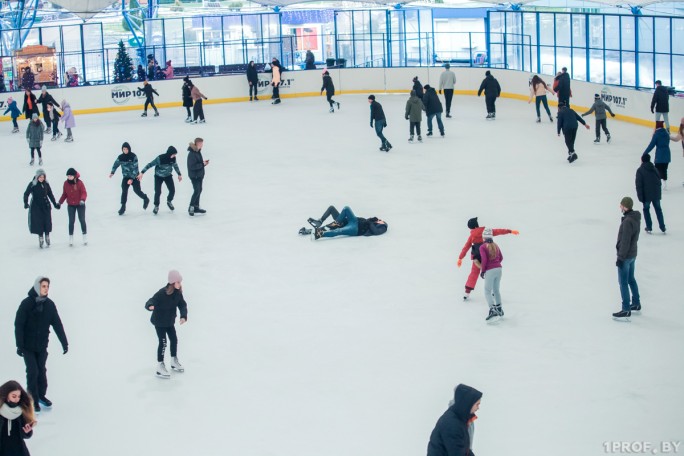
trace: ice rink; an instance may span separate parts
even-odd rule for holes
[[[71,347],[63,357],[57,337],[51,336],[48,376],[53,409],[41,413],[29,446],[32,456],[200,455],[205,456],[424,456],[431,429],[449,404],[455,384],[466,383],[484,392],[473,447],[476,455],[605,455],[604,442],[684,441],[683,338],[681,261],[684,250],[684,166],[680,144],[671,143],[670,184],[662,200],[668,234],[641,235],[636,270],[644,312],[629,323],[614,322],[610,314],[621,309],[614,254],[623,195],[635,197],[634,178],[652,129],[609,119],[612,144],[593,145],[594,117],[587,117],[591,131],[579,130],[576,148],[580,160],[569,166],[563,141],[548,120],[536,125],[534,106],[513,99],[499,99],[496,121],[485,121],[484,98],[456,96],[444,139],[424,137],[423,144],[408,144],[408,121],[403,119],[407,95],[377,95],[389,119],[385,134],[395,147],[389,154],[378,151],[379,142],[370,126],[366,95],[337,96],[342,109],[329,115],[325,97],[289,99],[274,107],[268,101],[205,105],[206,125],[185,125],[183,108],[162,109],[160,117],[139,118],[140,111],[77,116],[73,143],[44,141],[44,169],[58,199],[69,166],[78,169],[87,188],[88,246],[82,247],[77,223],[75,246],[68,247],[66,207],[53,212],[52,248],[39,250],[36,236],[29,234],[22,196],[37,167],[30,167],[23,119],[20,134],[10,134],[11,122],[2,123],[4,166],[0,255],[3,303],[0,307],[2,380],[25,381],[23,360],[15,354],[13,323],[16,310],[38,274],[47,274]],[[186,210],[193,189],[188,179],[176,184],[175,213],[163,205],[157,217],[130,191],[127,214],[118,216],[121,174],[107,178],[122,143],[128,140],[143,166],[172,144],[180,151],[178,161],[185,175],[188,141],[204,137],[203,158],[210,159],[201,202],[208,214],[189,218]],[[481,280],[468,303],[461,300],[470,260],[459,270],[455,261],[468,236],[467,219],[477,216],[483,226],[518,229],[522,234],[496,238],[504,254],[502,288],[505,318],[498,326],[485,323],[487,311]],[[171,268],[180,270],[190,317],[179,327],[179,358],[187,370],[165,381],[155,377],[157,339],[144,304],[163,285]],[[296,235],[308,217],[319,217],[329,204],[351,207],[361,217],[377,216],[389,222],[389,231],[381,237],[312,240]],[[143,177],[143,190],[153,196],[153,171]]]

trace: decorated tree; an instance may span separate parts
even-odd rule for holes
[[[118,45],[119,47],[114,65],[114,83],[128,82],[132,81],[133,63],[126,49],[122,40],[121,39]]]

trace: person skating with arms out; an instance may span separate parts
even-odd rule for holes
[[[167,285],[160,289],[145,303],[145,308],[152,313],[150,320],[154,326],[158,339],[156,376],[167,380],[170,376],[164,362],[164,356],[167,343],[167,336],[170,341],[171,367],[173,371],[182,372],[185,370],[179,361],[177,355],[178,340],[175,327],[175,321],[177,314],[177,309],[180,313],[180,325],[186,324],[187,318],[187,304],[184,300],[182,286],[182,276],[177,270],[171,270],[168,274]]]
[[[38,169],[33,180],[28,185],[23,196],[24,204],[24,208],[29,210],[28,216],[30,233],[39,236],[39,246],[42,250],[45,244],[49,247],[51,243],[50,238],[50,234],[52,230],[51,203],[58,211],[61,205],[56,201],[50,185],[46,179],[46,172],[42,169]],[[31,196],[31,200],[29,203],[29,196]]]
[[[175,170],[177,174],[179,183],[182,181],[182,176],[176,160],[177,152],[176,147],[169,146],[166,152],[158,156],[144,167],[136,178],[141,181],[144,173],[153,166],[155,167],[155,174],[154,179],[155,183],[154,206],[153,213],[157,215],[159,208],[162,184],[166,185],[168,191],[167,200],[167,205],[172,212],[175,208],[172,203],[175,195],[175,186],[173,180],[173,171]]]
[[[159,95],[158,93],[146,79],[143,84],[142,88],[138,87],[137,89],[144,92],[146,98],[144,105],[144,111],[141,115],[141,117],[147,117],[147,110],[149,105],[151,105],[155,112],[154,117],[160,116],[158,110],[154,102],[154,94]]]
[[[336,105],[339,111],[340,107],[340,103],[334,101],[332,97],[335,95],[335,89],[333,81],[327,70],[325,70],[322,75],[323,84],[320,91],[321,95],[325,89],[326,93],[326,98],[329,105],[329,112],[334,114],[334,105]]]
[[[530,99],[528,100],[528,104],[532,102],[533,98],[535,99],[535,105],[537,117],[536,123],[541,123],[540,112],[540,105],[543,104],[546,112],[549,117],[550,122],[553,123],[553,118],[549,109],[546,94],[547,92],[552,94],[554,93],[538,75],[534,75],[530,83]]]
[[[24,440],[32,438],[33,428],[37,423],[34,411],[34,400],[21,386],[17,381],[9,381],[0,386],[0,454],[11,456],[30,456],[28,449]]]
[[[475,288],[478,278],[480,275],[481,260],[479,247],[484,243],[483,234],[485,227],[480,227],[478,221],[477,217],[468,220],[467,225],[470,230],[469,237],[461,251],[457,261],[457,265],[460,269],[463,260],[468,251],[470,251],[472,262],[471,270],[465,285],[465,293],[463,297],[464,301],[469,299],[471,293]],[[519,231],[515,230],[494,228],[491,235],[495,236],[508,234],[519,235]]]
[[[600,133],[602,128],[606,136],[606,141],[610,144],[611,136],[607,128],[607,118],[606,111],[610,113],[611,117],[615,117],[615,115],[607,104],[601,99],[599,94],[594,94],[594,102],[590,110],[582,114],[582,117],[595,113],[596,123],[595,129],[596,137],[594,141],[595,144],[600,143]]]
[[[624,197],[620,203],[620,209],[623,215],[619,229],[616,247],[617,253],[616,265],[618,272],[618,277],[622,302],[622,310],[612,314],[614,319],[619,320],[628,320],[632,311],[637,312],[641,312],[641,305],[639,291],[635,276],[635,262],[637,255],[637,245],[639,237],[641,217],[639,212],[633,210],[633,200],[629,197]],[[630,300],[630,290],[631,292],[631,303]]]
[[[17,118],[21,116],[21,112],[19,110],[17,106],[16,100],[11,97],[7,98],[7,108],[3,115],[7,115],[9,113],[12,120],[13,126],[12,134],[19,132],[19,128]]]
[[[119,215],[124,215],[126,208],[129,187],[132,186],[136,195],[143,199],[143,209],[146,210],[150,201],[147,195],[142,191],[138,177],[140,175],[137,155],[132,152],[131,147],[128,142],[124,142],[121,148],[122,152],[117,158],[114,163],[108,178],[113,177],[118,167],[121,166],[122,172],[122,180],[121,185],[122,189],[121,198],[121,206],[118,212]]]
[[[479,248],[481,262],[480,273],[480,277],[484,279],[484,292],[486,300],[489,306],[489,313],[486,319],[488,321],[504,315],[500,291],[500,285],[502,274],[502,266],[503,256],[500,248],[493,240],[493,230],[487,227],[483,232],[483,238],[484,242]]]
[[[382,105],[376,101],[374,95],[370,95],[368,99],[370,107],[370,127],[375,129],[376,135],[381,139],[381,146],[379,150],[387,152],[391,151],[392,146],[383,134],[383,129],[387,127],[387,123]]]
[[[69,168],[66,174],[67,178],[63,185],[63,193],[59,201],[60,206],[67,200],[69,240],[69,245],[73,246],[73,237],[76,215],[77,213],[83,237],[83,244],[87,246],[87,229],[85,216],[87,193],[84,183],[80,180],[80,174],[73,168]]]
[[[572,164],[578,157],[574,148],[578,127],[578,122],[584,125],[587,130],[591,128],[587,125],[583,118],[577,114],[574,110],[570,109],[564,102],[559,102],[559,110],[557,126],[557,133],[560,138],[561,130],[564,136],[566,145],[568,149],[568,155],[567,160]]]

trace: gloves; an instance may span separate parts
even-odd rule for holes
[[[654,113],[654,109],[652,108],[651,107],[651,112]]]
[[[611,113],[611,115],[614,119],[615,115],[615,114]]]
[[[384,124],[385,129],[387,127],[388,127],[387,121],[385,119]]]
[[[515,235],[519,235],[521,233],[517,230],[511,230],[511,234]]]
[[[623,260],[619,259],[617,259],[616,264],[617,267],[621,268],[623,266],[624,262]]]
[[[84,206],[85,205],[85,201],[83,200],[82,199],[79,203],[80,206]]]
[[[371,122],[370,125],[371,128],[373,128],[373,122]]]
[[[462,259],[458,259],[457,264],[458,267],[460,268],[462,265]]]
[[[64,346],[63,349],[63,354],[67,354],[68,350],[68,346]]]
[[[409,116],[405,116],[405,119],[408,120],[409,118]]]
[[[28,203],[24,203],[24,207],[25,209],[29,209],[29,205]]]
[[[17,351],[16,351],[18,356],[23,357],[24,355],[23,349],[18,347],[17,346]]]
[[[55,209],[59,210],[61,208],[61,204],[57,203],[56,203],[54,207],[55,207]]]

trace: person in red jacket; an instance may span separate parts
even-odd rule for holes
[[[63,185],[63,193],[59,200],[60,205],[66,200],[68,205],[69,229],[69,245],[73,246],[73,237],[76,213],[80,223],[83,238],[83,244],[87,246],[87,232],[85,216],[85,202],[87,198],[87,192],[84,184],[80,179],[80,174],[73,168],[69,168],[66,174],[67,178]]]
[[[480,272],[481,263],[480,262],[480,254],[479,247],[484,243],[483,234],[485,227],[480,227],[478,223],[477,217],[468,220],[467,224],[470,229],[470,235],[460,254],[456,265],[460,268],[464,257],[469,250],[471,251],[472,267],[465,285],[465,293],[463,297],[464,301],[468,299],[471,291],[473,291],[477,282]],[[498,229],[496,228],[492,230],[493,236],[509,234],[519,235],[519,231],[507,229]]]

